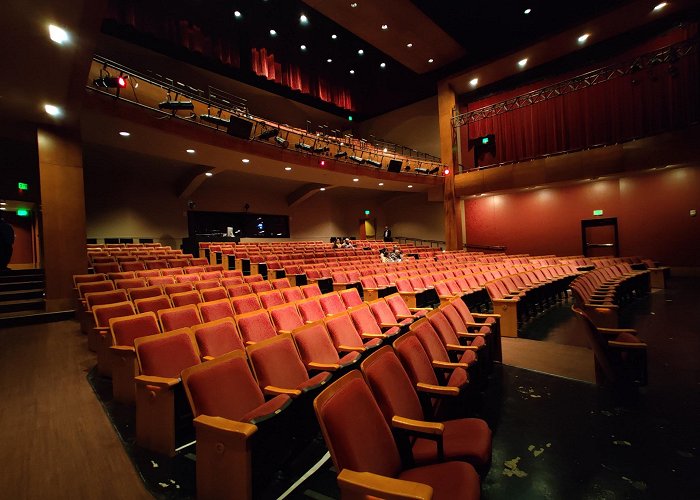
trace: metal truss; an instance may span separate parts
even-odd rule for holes
[[[528,106],[618,78],[624,76],[637,73],[645,69],[650,69],[660,64],[665,63],[672,65],[680,59],[696,53],[698,48],[698,38],[696,37],[659,50],[641,55],[630,61],[613,64],[537,90],[500,102],[461,114],[453,116],[452,121],[453,129],[510,111]]]

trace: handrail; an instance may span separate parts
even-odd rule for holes
[[[441,176],[445,167],[437,157],[403,146],[374,139],[368,141],[348,133],[343,135],[339,130],[326,130],[314,132],[253,115],[249,110],[247,100],[211,86],[205,90],[193,87],[177,80],[152,72],[148,75],[99,55],[94,55],[91,75],[86,86],[89,90],[144,107],[164,115],[180,118],[176,113],[157,108],[154,103],[147,104],[139,101],[135,88],[144,83],[164,90],[168,101],[184,98],[205,106],[211,118],[205,122],[193,112],[190,116],[184,118],[193,123],[217,130],[226,129],[232,117],[244,120],[254,125],[248,139],[275,147],[293,147],[298,153],[317,156],[355,165],[372,165],[365,167],[371,170],[378,170],[387,165],[390,159],[400,160],[405,168],[399,174],[414,177],[432,177],[436,174]],[[100,75],[111,72],[127,75],[131,82],[133,97],[125,95],[120,89],[110,91],[93,85],[93,78],[98,71]],[[435,174],[413,171],[417,167]],[[269,142],[279,135],[278,142]],[[329,146],[334,146],[333,155]],[[94,67],[95,63],[101,67]]]
[[[497,252],[505,252],[507,247],[502,245],[483,245],[466,243],[462,246],[466,250],[470,249],[483,250]]]

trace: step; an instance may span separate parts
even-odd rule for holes
[[[44,280],[45,278],[43,270],[39,270],[39,272],[27,272],[32,270],[28,270],[26,271],[15,271],[8,273],[0,273],[0,283],[24,282],[29,281],[37,281]]]
[[[45,306],[45,300],[42,298],[31,298],[33,299],[19,300],[11,300],[0,302],[0,313],[10,313],[24,311],[44,310]]]
[[[13,301],[21,301],[31,299],[39,299],[43,300],[45,293],[44,288],[30,288],[32,289],[20,290],[4,291],[0,291],[0,304]]]
[[[4,282],[0,282],[0,292],[19,290],[39,289],[43,289],[45,285],[44,279],[38,279],[34,276],[32,281],[24,281]]]
[[[75,315],[75,310],[70,310],[49,312],[43,311],[17,311],[12,313],[0,314],[0,329],[24,325],[46,323],[74,319]]]

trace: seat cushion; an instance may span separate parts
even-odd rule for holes
[[[492,433],[485,421],[474,418],[464,418],[444,422],[445,428],[443,436],[443,440],[445,459],[452,460],[464,460],[477,467],[487,466],[491,462]],[[437,461],[437,443],[433,440],[418,438],[414,444],[413,449],[413,456],[418,464],[428,463]]]
[[[320,372],[299,385],[295,388],[301,390],[306,390],[313,389],[329,381],[332,375],[328,372]]]
[[[248,422],[268,416],[272,416],[275,412],[283,407],[291,399],[286,395],[279,395],[250,411],[241,417],[241,421]]]
[[[451,461],[439,464],[423,466],[404,471],[399,475],[399,479],[426,484],[433,488],[432,500],[478,500],[480,496],[480,483],[478,475],[475,470],[469,463]]]

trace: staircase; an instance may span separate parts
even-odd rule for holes
[[[64,320],[73,317],[75,311],[46,312],[45,298],[45,277],[42,269],[30,269],[26,270],[0,271],[0,328],[30,324]]]

